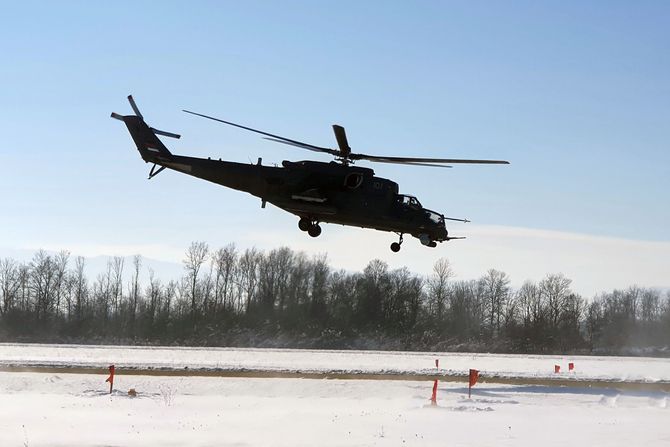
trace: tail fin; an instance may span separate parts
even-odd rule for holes
[[[145,122],[131,95],[129,94],[128,99],[136,115],[121,115],[114,113],[110,114],[112,118],[117,119],[125,123],[143,159],[147,162],[160,162],[160,160],[164,160],[172,158],[172,154],[157,136],[160,135],[179,139],[180,135],[168,132],[158,130],[148,126]]]

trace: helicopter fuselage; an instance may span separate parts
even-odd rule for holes
[[[425,245],[446,240],[448,235],[442,214],[425,209],[414,197],[398,194],[398,183],[375,175],[372,169],[346,165],[336,162],[298,161],[300,162],[284,161],[280,167],[262,165],[261,160],[256,164],[246,164],[227,161],[172,155],[168,158],[157,157],[146,160],[170,169],[253,195],[286,211],[313,222],[333,223],[392,232],[410,234],[420,239]]]

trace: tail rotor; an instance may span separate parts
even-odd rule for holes
[[[164,131],[150,127],[146,124],[142,115],[132,95],[128,95],[127,99],[135,115],[121,115],[117,113],[111,113],[111,118],[124,122],[128,129],[143,159],[147,162],[152,162],[158,164],[162,161],[172,158],[172,154],[160,140],[157,135],[178,139],[182,136],[175,133]]]

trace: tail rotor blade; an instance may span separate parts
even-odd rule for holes
[[[164,131],[150,127],[150,128],[155,134],[177,139],[180,139],[181,135],[175,133]]]
[[[129,94],[128,98],[127,98],[132,108],[136,115],[143,119],[143,117],[136,104],[131,94],[130,96]]]

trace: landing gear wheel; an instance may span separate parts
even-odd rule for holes
[[[390,247],[393,252],[395,253],[400,251],[401,245],[403,242],[403,234],[401,233],[397,233],[399,236],[399,241],[397,242],[392,243]]]
[[[318,237],[321,233],[321,227],[317,224],[313,224],[308,230],[308,234],[312,237]]]
[[[301,217],[298,223],[298,226],[301,231],[308,231],[312,225],[311,221],[308,219],[303,217],[302,219]]]

